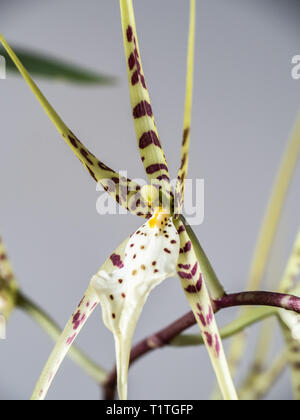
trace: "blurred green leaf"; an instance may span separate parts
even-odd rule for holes
[[[116,81],[115,77],[95,72],[69,62],[67,62],[32,50],[14,47],[14,50],[20,60],[29,72],[31,75],[54,80],[60,80],[66,82],[81,84],[113,85]],[[0,47],[0,55],[4,56],[6,60],[6,65],[7,71],[18,72],[14,64],[1,45]]]

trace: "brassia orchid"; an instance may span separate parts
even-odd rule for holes
[[[142,188],[132,181],[121,176],[93,155],[63,122],[35,84],[4,38],[0,34],[0,40],[9,55],[67,144],[93,177],[117,202],[131,213],[146,218],[145,223],[116,249],[93,277],[87,290],[57,343],[44,369],[33,393],[32,399],[44,399],[58,369],[75,339],[96,307],[100,303],[102,310],[104,324],[113,333],[115,342],[118,380],[118,390],[120,399],[127,399],[127,379],[131,345],[134,331],[143,307],[152,289],[166,279],[177,275],[198,323],[224,399],[229,400],[236,400],[237,396],[228,367],[201,265],[197,257],[183,219],[180,215],[184,196],[184,183],[187,175],[188,165],[192,100],[196,4],[195,0],[190,1],[190,25],[188,50],[187,82],[181,166],[179,170],[176,191],[172,191],[167,163],[157,131],[143,70],[136,29],[132,0],[120,0],[121,16],[132,111],[140,155],[151,185]]]

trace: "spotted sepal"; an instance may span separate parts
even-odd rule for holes
[[[176,188],[175,211],[176,216],[180,216],[184,198],[185,180],[188,172],[190,139],[191,121],[192,107],[193,85],[194,62],[196,16],[196,0],[190,0],[190,18],[189,31],[188,48],[187,65],[186,88],[186,94],[184,114],[183,132],[181,152],[181,164],[178,173]]]
[[[32,79],[20,61],[1,34],[0,35],[0,41],[30,88],[44,109],[48,116],[59,132],[67,144],[84,166],[95,181],[100,183],[107,192],[122,206],[132,213],[144,216],[143,210],[136,204],[134,212],[127,204],[140,188],[137,184],[130,180],[121,176],[116,172],[95,157],[81,142],[75,135],[65,124],[44,96]]]
[[[133,119],[141,158],[146,172],[150,180],[154,180],[154,182],[160,186],[168,193],[170,190],[170,177],[165,157],[158,134],[154,118],[143,70],[138,42],[132,0],[120,0],[122,26],[124,43],[128,74],[128,78]]]
[[[181,220],[176,220],[175,225],[179,234],[180,242],[180,250],[177,268],[177,273],[180,279],[187,298],[201,331],[203,338],[205,344],[218,380],[221,391],[225,400],[236,400],[237,396],[227,363],[215,317],[206,285],[190,239]]]
[[[33,392],[31,399],[34,400],[44,400],[57,372],[61,365],[70,348],[73,343],[88,319],[98,304],[98,298],[93,288],[89,287],[69,321],[57,342],[42,372]]]
[[[157,213],[146,223],[133,234],[127,244],[124,255],[124,259],[118,255],[114,257],[116,267],[115,271],[100,270],[92,280],[92,284],[97,292],[102,308],[104,322],[108,329],[112,331],[115,340],[118,380],[118,390],[120,399],[127,399],[127,381],[130,350],[134,331],[142,310],[151,290],[167,278],[176,275],[176,267],[179,250],[179,241],[178,234],[169,215]]]

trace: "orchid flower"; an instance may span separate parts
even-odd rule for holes
[[[148,219],[143,225],[117,248],[93,277],[87,290],[57,343],[43,371],[34,391],[32,399],[44,399],[57,371],[70,347],[97,305],[101,305],[104,324],[113,334],[115,342],[118,379],[118,390],[120,399],[127,399],[127,379],[131,345],[136,325],[143,307],[151,291],[164,280],[177,274],[198,323],[224,398],[234,400],[238,398],[231,378],[202,270],[191,241],[180,214],[184,195],[184,184],[188,167],[193,78],[196,1],[191,0],[187,77],[187,84],[181,166],[179,170],[175,197],[170,184],[170,177],[165,157],[156,127],[145,79],[138,42],[132,0],[120,0],[121,16],[132,111],[138,146],[143,164],[151,184],[142,188],[128,179],[124,179],[89,152],[60,118],[34,83],[23,66],[2,36],[0,38],[6,50],[66,142],[94,179],[101,184],[116,201],[130,212]]]

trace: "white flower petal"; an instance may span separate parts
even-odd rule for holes
[[[100,271],[92,278],[92,284],[98,295],[102,308],[104,324],[113,332],[115,340],[118,375],[118,383],[119,395],[121,399],[127,399],[127,378],[130,352],[133,334],[142,310],[151,290],[167,278],[175,275],[179,251],[179,236],[170,216],[159,213],[153,217],[132,235],[126,247],[124,259],[119,268],[112,272]]]

